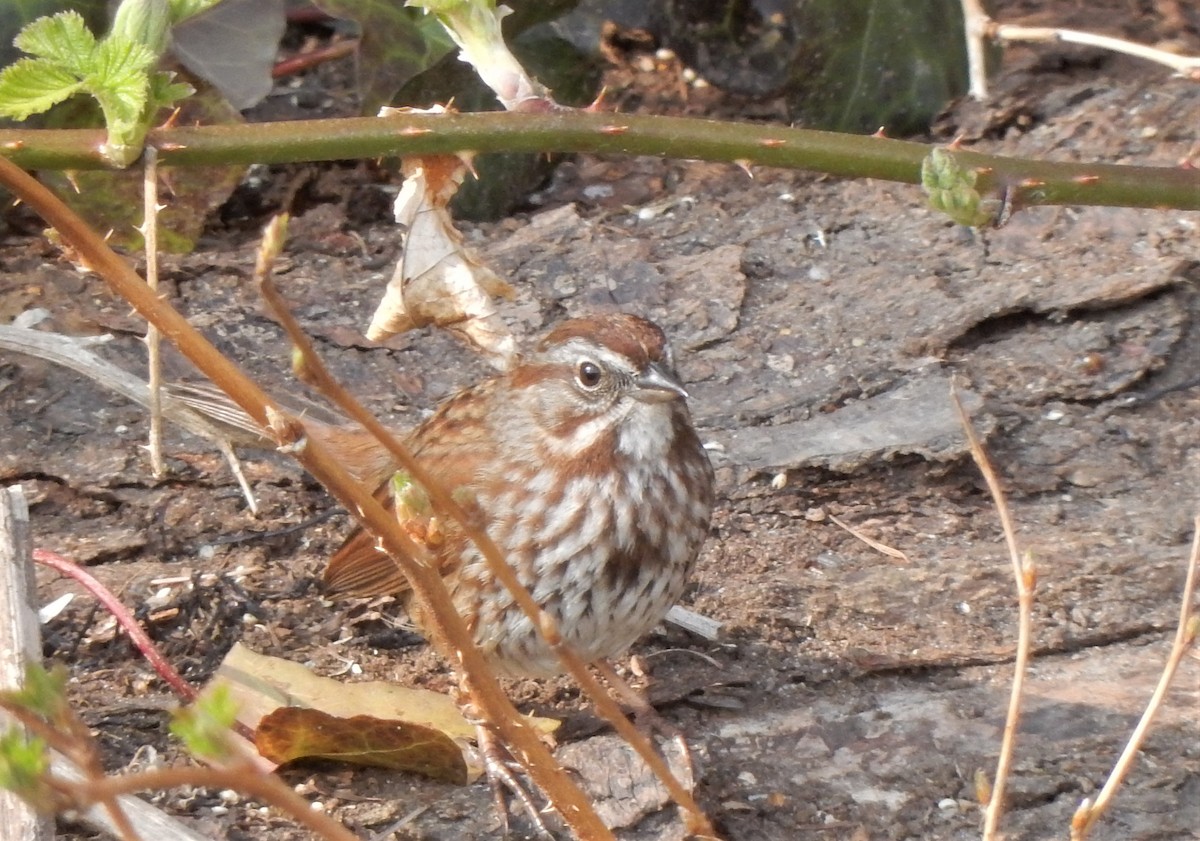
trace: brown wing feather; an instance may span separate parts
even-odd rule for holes
[[[479,428],[472,431],[468,427],[485,423],[494,381],[487,382],[459,393],[445,401],[434,414],[413,433],[408,443],[414,454],[431,474],[451,490],[463,488],[470,490],[477,478],[480,465],[493,455],[490,451],[491,436]],[[390,556],[380,550],[371,534],[358,527],[348,537],[331,559],[323,575],[324,584],[330,592],[361,596],[400,594],[410,589],[410,585]],[[443,540],[438,560],[443,567],[458,558],[464,536],[454,524],[442,522]],[[387,509],[392,510],[390,472],[388,479],[376,492],[376,499]]]

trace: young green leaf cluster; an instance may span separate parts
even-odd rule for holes
[[[944,213],[957,223],[968,226],[977,227],[990,223],[996,217],[997,201],[983,199],[976,188],[977,172],[960,164],[953,154],[943,149],[936,148],[921,162],[921,183],[928,196],[930,206]]]
[[[0,71],[0,114],[22,121],[78,94],[91,95],[101,107],[108,133],[103,152],[111,162],[124,167],[137,158],[150,121],[159,109],[191,94],[192,87],[174,82],[172,73],[153,70],[167,44],[169,18],[151,13],[165,5],[127,0],[118,12],[111,33],[98,40],[77,12],[69,11],[34,20],[20,32],[13,43],[28,56]]]

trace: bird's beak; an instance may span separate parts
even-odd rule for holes
[[[642,402],[651,403],[665,402],[677,399],[686,399],[688,394],[676,375],[664,366],[658,363],[652,363],[634,380],[637,388],[633,393],[634,397]]]

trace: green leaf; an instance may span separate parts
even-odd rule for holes
[[[20,728],[12,728],[0,736],[0,788],[14,792],[40,810],[48,810],[53,804],[52,792],[46,784],[45,777],[49,764],[46,743],[39,738],[29,738]]]
[[[196,90],[193,86],[185,82],[174,82],[175,73],[167,71],[160,71],[151,75],[150,79],[149,108],[151,112],[163,107],[167,107],[194,94]]]
[[[963,167],[951,152],[936,147],[923,161],[921,171],[922,185],[929,198],[930,205],[960,224],[976,227],[986,224],[994,218],[998,209],[998,201],[983,199],[975,188],[977,173],[972,169]]]
[[[376,114],[380,106],[391,104],[397,92],[419,74],[431,68],[455,48],[449,35],[435,16],[397,2],[372,0],[317,0],[317,5],[331,16],[356,22],[361,32],[358,61],[356,70],[363,113]]]
[[[86,75],[92,67],[92,57],[97,45],[96,38],[88,28],[83,16],[71,10],[45,18],[34,20],[21,31],[14,40],[15,45],[21,50],[33,56],[45,59],[62,68],[70,70],[81,76]]]
[[[100,31],[107,21],[104,0],[3,0],[0,5],[3,9],[0,19],[0,67],[7,67],[22,56],[14,43],[14,39],[27,24],[36,19],[49,16],[69,9],[81,13],[93,32]]]
[[[42,59],[23,59],[0,71],[0,114],[23,121],[33,114],[40,113],[61,102],[83,89],[83,83],[72,73],[57,67]]]
[[[87,77],[91,91],[100,103],[105,115],[106,122],[111,132],[119,126],[127,126],[137,123],[141,118],[147,104],[150,88],[148,70],[156,62],[156,57],[150,49],[144,45],[121,38],[110,37],[101,42],[98,47],[93,72]]]
[[[223,0],[170,0],[171,19],[173,23],[178,24],[217,5]]]
[[[191,753],[200,758],[219,759],[228,755],[230,730],[237,716],[237,704],[227,686],[219,686],[212,691],[202,696],[190,707],[179,711],[170,725],[171,732],[182,740]]]

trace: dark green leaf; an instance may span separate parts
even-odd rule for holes
[[[225,0],[217,5],[179,24],[174,30],[172,50],[189,71],[215,86],[238,111],[251,107],[270,92],[273,82],[271,73],[286,23],[283,0]]]
[[[924,130],[932,118],[951,100],[965,92],[967,80],[965,43],[960,0],[805,0],[747,0],[735,3],[675,0],[669,6],[663,39],[706,80],[731,91],[756,96],[785,96],[792,118],[808,127],[867,133],[883,127],[892,134]]]
[[[435,16],[390,0],[317,0],[317,5],[332,16],[357,22],[361,35],[358,85],[364,113],[376,113],[380,106],[392,103],[397,92],[413,78],[431,67],[454,49],[453,43]]]

